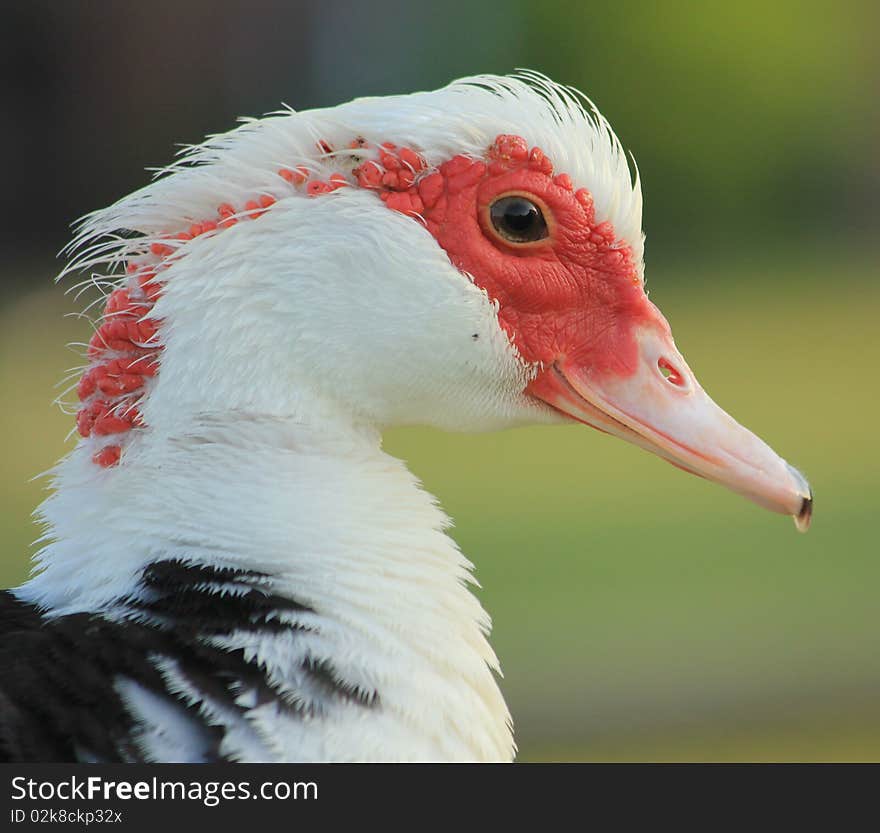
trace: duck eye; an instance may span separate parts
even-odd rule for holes
[[[492,224],[494,228],[502,238],[511,243],[528,243],[548,237],[547,225],[542,211],[534,202],[522,196],[514,195],[501,197],[491,204],[489,213]]]

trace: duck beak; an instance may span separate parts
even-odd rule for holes
[[[528,387],[528,392],[567,416],[605,432],[627,440],[658,455],[682,469],[723,485],[774,512],[791,515],[800,531],[808,530],[812,513],[812,492],[806,479],[759,438],[735,421],[707,395],[675,346],[667,324],[657,310],[657,319],[645,321],[633,331],[637,360],[626,374],[597,372],[589,362],[579,362],[561,357],[543,369]]]

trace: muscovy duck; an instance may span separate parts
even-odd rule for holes
[[[39,509],[47,531],[32,580],[0,595],[0,757],[15,761],[508,761],[515,753],[511,721],[496,680],[488,617],[470,591],[471,565],[446,533],[448,519],[401,462],[382,452],[381,429],[416,422],[461,431],[482,431],[529,423],[579,422],[629,441],[808,526],[813,502],[807,480],[709,399],[674,345],[669,326],[644,290],[641,186],[609,125],[588,100],[536,73],[509,77],[477,76],[428,93],[360,99],[329,109],[274,113],[193,147],[150,185],[83,220],[68,268],[105,289],[106,305],[79,381],[78,445],[54,471],[54,492]]]

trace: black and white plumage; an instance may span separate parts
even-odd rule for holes
[[[0,665],[5,671],[0,688],[0,761],[69,761],[131,762],[144,759],[140,743],[145,732],[168,733],[163,741],[170,752],[185,742],[177,754],[203,762],[227,760],[222,750],[223,730],[204,721],[200,713],[209,703],[211,709],[247,714],[240,695],[247,693],[253,703],[272,703],[295,718],[317,713],[321,703],[337,700],[357,703],[366,709],[377,706],[377,694],[346,683],[328,661],[303,660],[299,672],[315,699],[301,700],[271,683],[255,657],[246,657],[243,649],[228,650],[210,645],[212,639],[228,638],[232,632],[277,633],[287,627],[277,617],[284,611],[308,611],[305,606],[266,591],[268,577],[252,571],[214,568],[176,561],[153,562],[143,573],[136,597],[120,600],[113,618],[83,612],[50,619],[6,590],[0,596]],[[150,730],[138,725],[124,700],[125,687],[137,686],[159,700],[165,700],[187,727],[182,736],[172,734],[173,727],[158,725]],[[172,658],[182,678],[202,699],[181,697],[168,689],[155,660]]]
[[[669,326],[644,293],[640,186],[607,122],[573,93],[539,76],[471,78],[432,93],[359,100],[331,109],[278,114],[211,139],[147,187],[85,220],[70,269],[83,269],[108,292],[106,317],[96,333],[80,389],[80,443],[54,472],[54,493],[39,510],[47,532],[33,579],[0,598],[0,756],[10,760],[149,761],[507,761],[515,755],[511,720],[497,683],[498,662],[487,640],[490,618],[470,591],[471,565],[446,533],[450,521],[402,463],[381,451],[381,428],[416,422],[454,430],[487,430],[528,423],[582,422],[635,443],[807,525],[812,500],[805,479],[707,397],[673,343]]]

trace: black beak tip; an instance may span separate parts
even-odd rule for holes
[[[807,532],[810,526],[813,512],[813,500],[812,491],[808,496],[803,498],[800,510],[798,514],[795,518],[795,523],[798,530],[802,532]]]

